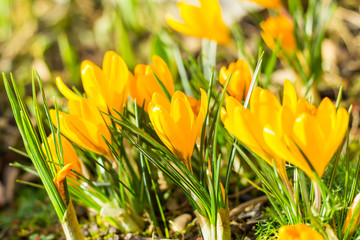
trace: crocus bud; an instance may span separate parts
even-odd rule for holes
[[[65,190],[64,181],[66,177],[70,172],[72,165],[72,163],[70,163],[66,165],[59,171],[58,171],[53,180],[55,184],[57,189],[58,189],[60,195],[64,202],[66,203],[66,197]]]
[[[348,228],[350,228],[349,232],[350,236],[360,224],[360,208],[359,204],[360,202],[360,193],[358,194],[357,194],[348,211],[347,214],[345,221],[343,225],[342,232],[345,234],[348,230]],[[350,223],[353,218],[352,224],[350,224]],[[356,214],[355,216],[353,215]]]

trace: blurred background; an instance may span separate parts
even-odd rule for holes
[[[30,101],[31,91],[31,73],[33,67],[38,71],[45,86],[45,91],[50,102],[54,95],[60,104],[62,99],[54,84],[55,76],[61,76],[67,84],[75,86],[81,90],[80,66],[82,60],[88,59],[101,66],[104,53],[108,50],[114,50],[122,56],[131,70],[139,63],[150,63],[152,55],[156,54],[162,57],[169,65],[175,79],[178,79],[173,49],[174,44],[179,43],[182,53],[198,56],[200,49],[200,40],[175,33],[165,24],[164,15],[168,12],[178,16],[175,0],[42,0],[0,0],[0,71],[8,76],[11,72],[20,89],[20,94]],[[23,181],[38,182],[35,177],[8,165],[15,161],[31,165],[30,160],[8,149],[12,147],[23,150],[22,142],[16,126],[2,82],[0,88],[0,239],[19,239],[23,237],[33,239],[59,239],[62,233],[54,222],[57,222],[57,218],[43,190],[17,183],[16,178]],[[359,128],[360,94],[360,0],[340,0],[329,25],[323,47],[323,54],[325,74],[323,82],[319,84],[320,95],[334,99],[340,85],[344,85],[344,101],[346,106],[354,105],[352,114],[351,137],[360,136]],[[245,42],[240,47],[246,47],[246,51],[256,59],[258,48],[261,41],[259,23],[266,18],[267,12],[254,4],[232,0],[221,1],[225,22],[243,36]],[[234,46],[219,47],[218,56],[218,68],[237,59],[239,50]],[[272,81],[281,83],[285,77],[291,79],[294,74],[279,62],[273,75]],[[359,140],[352,142],[353,153],[359,149]],[[266,46],[265,61],[271,54]]]

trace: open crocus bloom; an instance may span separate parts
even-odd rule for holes
[[[283,104],[278,121],[281,131],[277,131],[269,126],[265,126],[264,135],[267,145],[280,157],[304,170],[310,177],[313,177],[312,170],[307,161],[309,161],[317,174],[321,178],[325,172],[326,168],[335,152],[339,147],[342,142],[348,126],[349,119],[347,111],[343,108],[336,110],[334,105],[329,98],[324,98],[317,109],[305,99],[298,99],[294,87],[287,79],[284,84]],[[307,159],[304,158],[303,153]]]
[[[138,105],[140,106],[144,105],[145,112],[148,110],[148,106],[154,93],[156,92],[166,97],[162,90],[155,76],[155,74],[158,78],[166,88],[171,96],[175,91],[174,83],[172,78],[171,73],[166,63],[159,56],[153,55],[153,65],[149,65],[139,64],[135,67],[134,74],[134,78],[131,82],[130,89],[131,98],[136,99]]]
[[[349,117],[347,111],[343,108],[339,108],[337,112],[334,106],[330,99],[325,98],[320,104],[316,114],[312,115],[311,113],[305,112],[301,114],[297,117],[293,126],[292,138],[303,152],[310,162],[319,176],[322,177],[329,162],[343,140],[345,134],[348,126]]]
[[[296,43],[294,35],[294,23],[285,16],[280,14],[276,17],[270,17],[264,22],[260,22],[260,26],[262,29],[261,35],[263,39],[266,44],[270,49],[274,49],[278,40],[280,40],[280,45],[284,51],[289,53],[295,51],[296,47]]]
[[[272,8],[277,9],[282,7],[282,5],[281,0],[239,0],[242,1],[246,1],[253,2],[265,8]]]
[[[310,240],[308,239],[315,240],[324,240],[323,236],[321,234],[311,227],[307,225],[302,223],[299,223],[295,225],[289,225],[280,227],[278,240]]]
[[[201,105],[197,115],[193,111],[185,94],[179,91],[175,92],[171,99],[171,103],[162,95],[158,93],[154,93],[148,111],[151,122],[157,134],[162,141],[178,158],[182,160],[187,168],[191,170],[191,157],[196,140],[201,131],[206,115],[208,102],[206,93],[201,88]]]
[[[97,105],[106,106],[111,110],[113,109],[121,113],[122,113],[123,107],[126,103],[129,92],[129,84],[132,76],[129,72],[126,64],[122,58],[116,53],[112,51],[107,51],[104,57],[102,69],[101,69],[89,60],[83,61],[81,65],[81,74],[83,86],[88,99]]]
[[[222,119],[224,124],[228,131],[236,137],[251,150],[270,164],[274,161],[280,172],[285,171],[284,162],[288,162],[302,169],[309,177],[313,178],[312,166],[320,178],[323,175],[327,166],[335,152],[339,147],[344,137],[348,124],[349,119],[347,111],[343,108],[336,110],[332,102],[327,98],[323,99],[318,109],[314,106],[304,99],[297,99],[296,91],[290,81],[285,80],[283,98],[283,104],[281,105],[277,98],[269,91],[259,88],[254,89],[250,102],[250,110],[246,109],[235,99],[231,97],[227,98],[226,110],[222,108]]]
[[[252,74],[248,65],[244,60],[240,59],[236,62],[237,63],[232,62],[227,69],[224,65],[220,70],[219,75],[219,80],[222,86],[225,86],[231,73],[231,78],[229,84],[227,88],[227,92],[232,96],[236,98],[240,102],[245,99],[251,83]]]
[[[63,159],[64,161],[64,165],[70,164],[71,162],[71,168],[75,171],[81,174],[82,172],[81,168],[80,161],[72,145],[71,144],[65,137],[61,136],[62,152]],[[57,156],[55,145],[54,138],[52,134],[50,134],[47,139],[52,157],[54,162],[59,163]],[[55,136],[56,142],[58,144],[57,136]],[[56,165],[56,169],[59,170],[59,166]],[[70,173],[70,175],[77,176],[74,174]]]
[[[204,38],[215,41],[219,44],[230,44],[230,35],[229,30],[225,24],[222,18],[220,5],[217,0],[199,0],[200,6],[195,6],[185,1],[178,1],[178,8],[183,22],[180,22],[172,16],[168,14],[166,17],[166,20],[170,27],[179,32],[183,34],[200,38]]]
[[[68,99],[69,114],[59,111],[60,130],[66,137],[79,146],[99,154],[110,156],[111,154],[109,149],[102,137],[103,136],[107,141],[111,142],[111,136],[100,111],[107,112],[107,108],[103,106],[97,106],[88,99],[79,96],[66,87],[66,86],[58,76],[57,81],[57,86],[61,93]],[[50,112],[52,121],[57,127],[56,111],[51,109]]]

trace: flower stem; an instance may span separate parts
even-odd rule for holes
[[[76,215],[74,208],[72,204],[71,200],[70,200],[63,218],[62,225],[63,230],[65,234],[67,240],[80,240],[84,239],[83,235],[82,235],[81,231]]]
[[[203,239],[216,240],[230,240],[231,238],[230,223],[230,219],[229,210],[227,209],[219,209],[217,213],[218,216],[216,225],[211,224],[209,220],[209,219],[202,215],[197,211],[195,211],[200,227],[201,232]]]
[[[314,198],[313,207],[317,213],[320,211],[321,203],[321,195],[320,188],[317,182],[316,181],[312,181],[312,182],[314,189]]]
[[[213,41],[206,39],[202,39],[202,60],[204,75],[205,78],[210,81],[211,80],[212,70],[215,66],[216,62],[216,57],[217,43],[214,41]]]
[[[190,86],[188,77],[186,71],[180,51],[178,46],[176,45],[173,50],[175,59],[180,77],[184,90],[187,96],[193,97],[193,94]]]

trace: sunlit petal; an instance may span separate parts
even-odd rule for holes
[[[63,95],[65,97],[70,100],[71,99],[81,99],[81,97],[80,96],[76,94],[67,87],[64,83],[60,77],[57,77],[56,79],[56,83],[57,87],[59,90]]]
[[[60,135],[62,147],[62,154],[64,162],[64,166],[70,163],[73,164],[71,168],[75,171],[79,173],[83,173],[82,172],[80,164],[80,161],[74,149],[71,144],[65,137],[61,136]],[[55,163],[60,163],[57,157],[57,154],[55,146],[54,137],[51,133],[47,139],[52,157]],[[56,142],[58,144],[57,136],[55,136]],[[56,166],[57,170],[58,169],[60,167]]]
[[[285,79],[284,83],[283,98],[282,105],[287,107],[288,109],[292,111],[293,114],[295,114],[297,101],[297,96],[296,91],[294,86],[289,80]]]
[[[170,71],[167,65],[161,58],[157,56],[153,56],[153,65],[148,65],[138,64],[135,68],[133,81],[130,85],[130,94],[131,96],[141,108],[143,104],[146,112],[152,97],[155,92],[161,94],[165,96],[165,94],[161,88],[156,78],[157,77],[162,83],[165,87],[171,96],[173,94],[175,89],[173,79]]]

